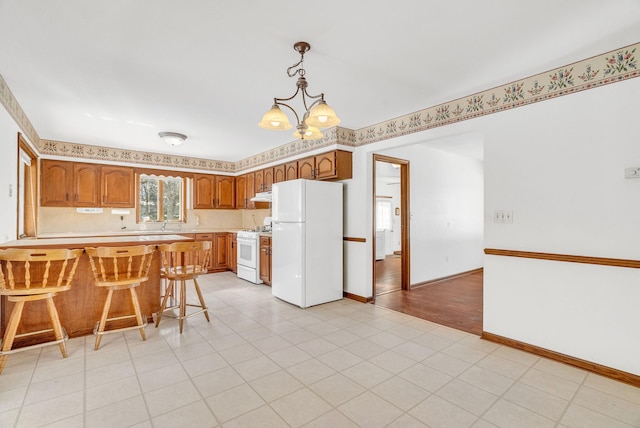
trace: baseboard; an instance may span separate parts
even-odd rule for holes
[[[640,376],[577,358],[536,346],[491,333],[483,331],[481,337],[483,339],[518,349],[537,355],[553,360],[577,367],[602,376],[632,385],[636,387],[640,387]]]
[[[475,269],[458,273],[444,277],[443,277],[414,284],[411,285],[411,289],[418,288],[424,286],[430,285],[436,283],[453,279],[471,274],[483,272],[483,267]]]
[[[347,292],[343,291],[343,295],[344,297],[364,303],[369,303],[373,302],[373,298],[371,297],[365,297],[357,295]]]

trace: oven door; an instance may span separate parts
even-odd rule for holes
[[[237,250],[238,248],[237,261],[238,265],[246,267],[253,269],[257,269],[258,265],[257,254],[258,254],[257,247],[257,239],[251,239],[237,237]]]

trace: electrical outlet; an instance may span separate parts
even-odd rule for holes
[[[494,219],[494,223],[513,223],[513,212],[510,210],[496,210],[493,217]]]

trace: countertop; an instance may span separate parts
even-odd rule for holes
[[[176,235],[202,233],[224,233],[226,232],[235,233],[243,229],[227,228],[203,228],[201,229],[184,229],[178,230],[172,229],[168,229],[164,231],[160,230],[137,230],[129,229],[117,231],[97,232],[64,232],[42,233],[38,234],[37,239],[50,239],[96,237],[125,237],[138,236],[161,235]]]
[[[1,248],[60,246],[68,245],[75,246],[103,244],[124,243],[143,245],[152,242],[163,242],[188,241],[190,238],[175,234],[161,234],[131,235],[124,236],[70,236],[62,238],[49,238],[45,239],[35,238],[31,238],[5,242],[0,244]]]

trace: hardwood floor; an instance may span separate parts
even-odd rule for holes
[[[375,304],[384,307],[474,334],[480,335],[482,331],[483,302],[482,298],[483,276],[482,271],[476,272],[414,288],[409,291],[400,290],[400,282],[399,257],[387,257],[384,261],[376,261],[376,299]]]
[[[375,263],[376,275],[376,294],[378,295],[383,294],[401,289],[401,259],[400,255],[390,255],[385,257],[385,259],[376,261]]]

